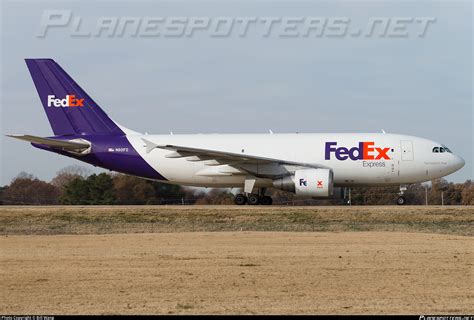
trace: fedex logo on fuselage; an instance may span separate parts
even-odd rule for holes
[[[391,160],[390,156],[387,154],[390,149],[389,147],[385,148],[374,147],[375,142],[359,142],[358,146],[350,148],[342,147],[337,147],[337,142],[326,142],[325,147],[325,160],[331,160],[331,154],[334,153],[336,159],[343,161],[349,159],[354,161],[357,160]]]
[[[78,99],[73,95],[66,95],[66,98],[62,99],[56,98],[56,96],[54,95],[48,95],[47,106],[50,107],[83,107],[84,105],[84,99]]]

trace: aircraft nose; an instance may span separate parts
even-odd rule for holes
[[[453,166],[456,171],[462,168],[465,164],[465,160],[461,157],[457,155],[454,155],[454,157]]]

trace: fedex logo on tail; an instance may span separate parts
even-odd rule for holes
[[[83,107],[84,105],[84,99],[78,99],[73,95],[66,95],[66,98],[62,99],[56,98],[56,96],[54,95],[48,95],[47,106],[50,107]]]
[[[342,147],[337,147],[337,142],[326,142],[325,147],[325,160],[331,160],[331,154],[335,155],[336,159],[343,161],[349,159],[354,161],[357,160],[391,160],[390,156],[387,154],[390,149],[389,147],[385,148],[374,147],[375,142],[359,142],[358,146],[350,148]]]

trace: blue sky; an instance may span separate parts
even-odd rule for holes
[[[1,67],[1,108],[0,185],[6,184],[22,170],[49,181],[58,170],[78,161],[36,149],[25,143],[4,137],[6,133],[25,133],[46,136],[52,133],[23,60],[27,57],[52,57],[118,122],[136,131],[154,133],[264,133],[271,129],[275,132],[376,132],[385,131],[426,137],[446,145],[466,160],[466,167],[447,178],[451,181],[460,182],[473,177],[472,32],[472,2],[402,2],[348,1],[344,2],[242,1],[123,1],[117,4],[110,1],[93,2],[83,1],[3,1],[1,13],[2,26]],[[205,34],[179,38],[106,38],[71,38],[67,29],[51,29],[45,38],[36,37],[44,9],[70,10],[89,24],[102,16],[160,16],[257,17],[280,16],[348,17],[352,23],[365,26],[370,17],[437,17],[425,37],[391,38],[383,37],[299,38],[263,37],[256,32],[249,32],[246,37],[213,38]]]

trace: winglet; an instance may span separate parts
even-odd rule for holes
[[[146,151],[147,154],[151,152],[154,149],[158,147],[158,145],[157,144],[146,139],[142,138],[142,141],[145,143]]]

